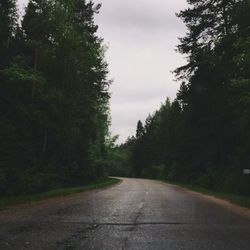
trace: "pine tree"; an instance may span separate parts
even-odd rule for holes
[[[27,7],[22,23],[22,27],[25,34],[25,37],[29,46],[31,50],[31,54],[29,62],[29,66],[36,72],[40,67],[39,63],[39,59],[42,48],[47,44],[50,43],[51,35],[50,30],[52,25],[49,21],[50,11],[49,1],[45,0],[30,0]],[[33,103],[36,93],[36,89],[37,83],[34,81],[32,85],[31,97]]]
[[[14,0],[1,0],[0,5],[0,21],[1,19],[0,26],[0,53],[1,57],[0,62],[0,69],[2,69],[8,65],[10,61],[10,49],[11,45],[17,26],[17,18],[16,5],[16,1]]]
[[[136,138],[139,139],[143,137],[144,133],[144,128],[142,122],[139,120],[137,124],[136,134]]]

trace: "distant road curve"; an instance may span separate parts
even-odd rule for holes
[[[192,250],[201,249],[250,250],[250,219],[237,213],[229,206],[223,206],[193,193],[180,188],[157,181],[140,179],[121,178],[123,183],[107,189],[95,190],[60,198],[56,198],[40,202],[30,206],[25,205],[16,207],[9,210],[0,212],[0,249],[33,249],[37,250],[42,249],[80,249],[85,250],[92,249],[101,250],[134,249],[148,250],[166,249],[173,250],[188,249]]]

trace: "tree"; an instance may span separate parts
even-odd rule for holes
[[[0,130],[3,135],[0,147],[1,156],[0,165],[4,171],[0,171],[0,180],[5,179],[4,184],[0,184],[0,191],[6,194],[38,192],[65,185],[72,186],[105,177],[104,167],[107,155],[107,145],[108,131],[110,123],[109,106],[109,89],[110,82],[107,78],[108,70],[104,55],[106,49],[102,43],[102,39],[96,35],[97,27],[94,22],[94,16],[99,10],[100,6],[83,0],[68,1],[64,0],[30,0],[25,12],[21,27],[13,32],[13,40],[14,54],[8,66],[1,71],[0,100]]]
[[[0,69],[4,68],[9,64],[11,56],[11,47],[15,31],[17,27],[17,18],[16,5],[16,1],[14,0],[1,0],[0,5],[0,21],[1,19],[0,26],[0,53],[1,57],[0,64]]]
[[[144,128],[142,122],[139,120],[137,124],[136,135],[137,140],[138,138],[142,138],[144,134]]]

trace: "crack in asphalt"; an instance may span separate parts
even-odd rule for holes
[[[14,230],[22,231],[26,231],[30,229],[33,230],[34,226],[32,227],[31,228],[30,223],[36,223],[36,227],[39,225],[41,228],[44,225],[48,224],[53,225],[62,225],[66,224],[79,225],[87,225],[93,229],[97,228],[99,226],[126,226],[145,225],[199,225],[205,224],[207,223],[202,223],[182,222],[136,222],[138,221],[130,222],[96,222],[98,221],[92,222],[84,222],[68,221],[53,223],[50,222],[52,221],[37,221],[31,222],[29,221],[28,223],[21,226],[16,227],[11,230],[14,232],[16,231]],[[23,221],[22,223],[27,223]],[[138,217],[141,215],[137,216]]]
[[[70,236],[63,240],[59,241],[56,242],[57,248],[59,250],[66,250],[76,249],[75,245],[79,245],[79,241],[83,240],[89,237],[87,235],[89,231],[93,231],[97,229],[100,225],[95,223],[73,223],[69,222],[68,224],[74,224],[85,225],[88,227],[81,229],[78,230]]]
[[[72,224],[87,225],[92,225],[96,227],[97,228],[99,226],[132,226],[149,225],[202,225],[202,223],[198,223],[180,222],[144,222],[126,223],[107,223],[105,222],[101,223],[97,223],[93,224],[81,222],[68,222]]]
[[[116,222],[118,223],[108,222],[98,222],[94,223],[84,222],[63,222],[66,224],[85,225],[89,226],[86,228],[93,230],[99,228],[97,227],[106,226],[131,226],[150,225],[188,225],[193,226],[197,225],[198,226],[203,225],[207,225],[207,223],[180,222],[146,222],[126,223],[122,223]],[[210,225],[226,226],[219,223],[214,223]],[[241,227],[250,227],[250,225],[245,225]],[[232,226],[234,225],[229,225]]]

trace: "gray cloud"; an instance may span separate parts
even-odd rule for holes
[[[148,114],[154,112],[169,95],[173,100],[180,85],[173,80],[174,76],[171,73],[175,68],[185,63],[183,57],[175,52],[175,47],[179,43],[178,38],[184,35],[186,31],[185,27],[175,14],[187,6],[185,0],[172,1],[172,0],[110,0],[103,0],[100,14],[95,18],[99,26],[99,34],[104,37],[105,41],[109,46],[106,57],[109,63],[110,77],[114,78],[114,82],[111,88],[112,96],[111,100],[112,128],[113,134],[120,134],[120,142],[125,140],[127,136],[135,133],[137,120],[139,119],[144,120]]]
[[[140,30],[144,31],[146,29],[147,31],[151,30],[160,30],[167,27],[171,29],[175,29],[176,23],[175,12],[179,10],[183,5],[182,1],[175,2],[168,0],[169,1],[156,0],[152,1],[148,0],[129,0],[125,1],[117,0],[110,0],[108,1],[102,1],[103,9],[105,9],[105,17],[103,14],[99,19],[102,23],[102,25],[107,25],[111,28],[114,27],[117,29],[127,30],[129,29],[136,30]],[[168,9],[174,10],[169,14]]]

